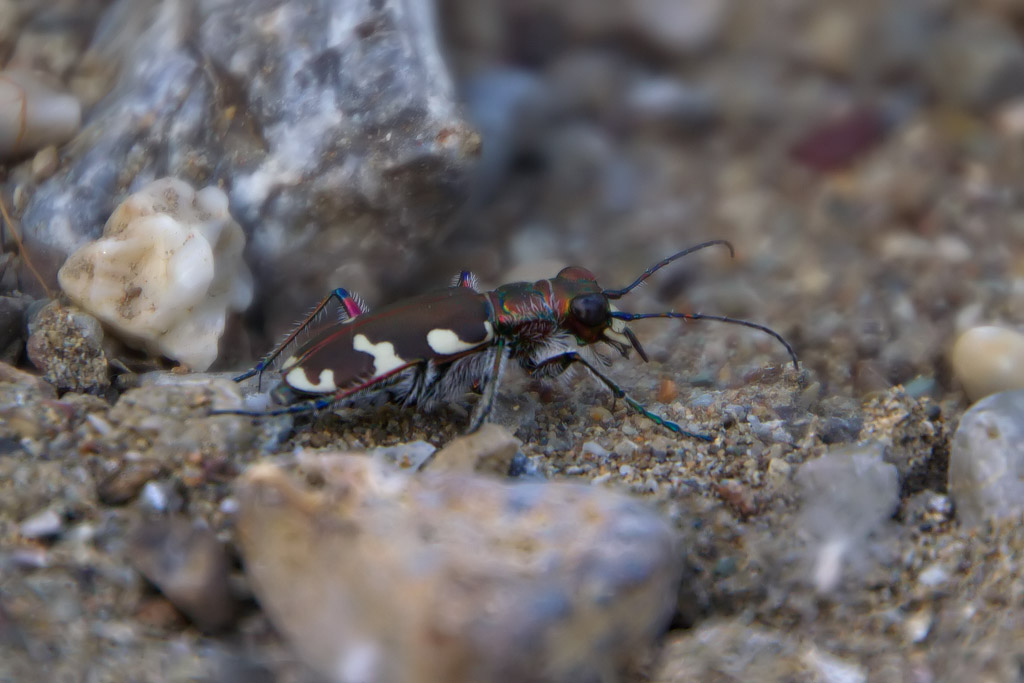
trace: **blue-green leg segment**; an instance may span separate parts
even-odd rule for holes
[[[714,436],[687,431],[672,421],[667,420],[651,412],[644,406],[630,396],[610,378],[605,375],[576,351],[569,351],[550,357],[538,363],[528,363],[526,368],[531,374],[545,376],[554,376],[560,374],[566,370],[574,363],[582,364],[618,398],[624,400],[630,408],[653,422],[682,436],[708,441],[714,441]]]

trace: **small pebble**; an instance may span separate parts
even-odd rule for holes
[[[59,389],[80,392],[102,393],[110,384],[107,359],[102,345],[104,336],[99,321],[79,309],[53,301],[42,308],[29,322],[29,336],[26,349],[31,362],[44,373],[44,378]]]
[[[769,461],[766,474],[767,483],[774,488],[779,488],[784,486],[789,483],[792,471],[792,467],[788,462],[781,458],[774,458]]]
[[[135,499],[151,479],[158,477],[164,472],[164,466],[157,460],[146,458],[144,459],[125,459],[116,470],[98,483],[97,488],[97,495],[102,502],[108,505],[122,505]]]
[[[474,433],[458,437],[437,452],[427,466],[431,471],[472,472],[489,473],[507,477],[513,459],[521,444],[506,428],[494,423],[487,423]]]
[[[42,569],[50,566],[50,553],[44,548],[37,545],[26,547],[17,547],[10,551],[9,557],[13,566],[24,569]]]
[[[48,508],[31,516],[19,524],[19,532],[24,538],[35,539],[51,538],[60,534],[64,527],[64,521],[61,515],[54,509]]]
[[[600,459],[605,459],[611,454],[607,449],[603,448],[600,444],[594,441],[588,441],[583,443],[581,449],[582,453],[592,455]]]
[[[230,590],[228,578],[229,562],[223,547],[212,531],[183,518],[176,517],[144,521],[132,535],[129,542],[129,561],[204,632],[216,632],[228,625],[234,617],[236,609]]]
[[[639,450],[639,446],[629,439],[623,439],[615,444],[613,451],[616,455],[622,458],[630,458]]]
[[[1024,95],[1024,48],[1010,23],[1001,21],[987,12],[973,12],[952,23],[933,49],[933,53],[927,61],[930,84],[946,102],[974,111],[985,111]]]
[[[1024,388],[1024,334],[1011,329],[994,326],[978,326],[965,331],[955,342],[951,355],[951,362],[954,374],[961,383],[969,398],[974,401],[998,392]]]
[[[172,502],[177,497],[170,482],[149,481],[143,486],[140,497],[140,501],[144,507],[148,508],[156,512],[164,513],[170,511],[172,506]]]
[[[590,408],[590,416],[593,421],[606,424],[612,421],[613,417],[611,412],[603,406],[594,406]]]
[[[668,404],[675,400],[678,396],[678,387],[674,381],[669,379],[663,379],[659,382],[656,394],[656,400],[661,403]]]
[[[924,608],[913,614],[908,617],[903,624],[904,635],[907,641],[911,643],[921,643],[928,637],[934,623],[934,615],[931,610]]]
[[[723,409],[723,413],[731,418],[734,423],[738,423],[745,422],[749,413],[749,406],[746,406],[734,404],[729,404]]]
[[[424,441],[420,440],[415,442],[399,444],[391,446],[372,449],[367,453],[371,457],[380,460],[401,469],[418,470],[437,450],[435,446]]]
[[[949,493],[955,503],[957,519],[969,526],[976,526],[988,519],[1015,516],[1024,511],[1024,389],[989,395],[976,403],[963,415],[952,440],[948,474]]]
[[[57,169],[59,162],[58,152],[56,146],[50,145],[37,152],[32,161],[31,166],[31,171],[33,179],[38,183],[44,181],[54,174]]]
[[[922,570],[918,576],[918,582],[923,586],[930,588],[936,588],[948,582],[950,578],[949,570],[944,566],[936,562]]]
[[[806,667],[813,676],[811,680],[822,681],[822,683],[867,683],[868,675],[862,666],[856,663],[842,659],[813,645],[808,648],[801,658]]]

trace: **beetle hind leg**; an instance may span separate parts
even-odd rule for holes
[[[258,389],[262,378],[262,374],[273,362],[295,339],[302,331],[309,327],[332,300],[336,299],[339,303],[343,321],[357,317],[368,310],[359,297],[342,288],[336,288],[319,302],[305,319],[300,322],[286,337],[252,368],[244,373],[233,378],[234,382],[241,382],[253,376],[259,376],[258,383]]]

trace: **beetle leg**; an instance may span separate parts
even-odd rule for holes
[[[279,409],[264,411],[226,410],[212,410],[208,414],[213,416],[220,415],[237,415],[255,417],[269,417],[290,414],[300,414],[316,412],[329,407],[343,400],[375,385],[388,380],[416,364],[416,362],[411,362],[400,366],[382,375],[373,378],[355,386],[343,389],[331,394],[318,398],[305,400]]]
[[[498,338],[493,351],[494,355],[491,369],[485,380],[483,395],[481,399],[473,413],[467,433],[473,433],[480,428],[492,411],[498,387],[505,363],[505,338]]]
[[[688,431],[671,421],[666,420],[646,409],[642,404],[631,397],[615,382],[575,351],[566,351],[538,362],[531,359],[525,362],[524,368],[532,375],[550,376],[560,374],[566,370],[574,363],[580,363],[585,367],[612,392],[613,396],[623,399],[630,408],[657,424],[683,436],[709,441],[713,440],[712,436]]]
[[[244,373],[234,378],[234,382],[239,382],[259,374],[258,389],[260,388],[262,374],[287,346],[292,343],[298,334],[308,327],[329,303],[333,299],[337,299],[344,313],[346,320],[357,317],[367,311],[359,298],[342,288],[337,288],[325,297],[320,302],[304,320],[300,322],[292,332],[278,345],[252,368]]]
[[[469,288],[475,291],[478,291],[479,284],[476,276],[470,271],[463,270],[453,278],[452,286],[456,287]]]

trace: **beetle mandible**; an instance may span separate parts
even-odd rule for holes
[[[425,406],[458,398],[474,387],[483,394],[471,417],[468,432],[476,431],[489,417],[506,363],[514,360],[532,377],[555,377],[574,366],[582,366],[634,411],[677,434],[710,441],[713,437],[689,431],[649,411],[596,366],[608,362],[588,350],[600,341],[627,357],[632,348],[647,362],[648,355],[626,322],[648,318],[671,318],[718,321],[751,327],[771,335],[785,347],[797,370],[800,364],[792,347],[778,332],[760,324],[723,316],[676,312],[636,313],[621,311],[612,304],[669,263],[701,249],[721,244],[734,254],[733,246],[726,240],[710,240],[682,250],[648,268],[628,286],[620,289],[602,289],[591,272],[575,265],[562,269],[553,279],[505,284],[491,291],[479,292],[475,276],[464,270],[448,288],[409,298],[370,312],[360,299],[341,288],[333,290],[287,337],[253,368],[234,379],[238,382],[262,373],[334,299],[339,303],[339,320],[314,336],[281,364],[282,387],[304,400],[268,412],[218,411],[214,413],[265,416],[316,411],[380,392],[388,392],[390,399],[406,406]]]

